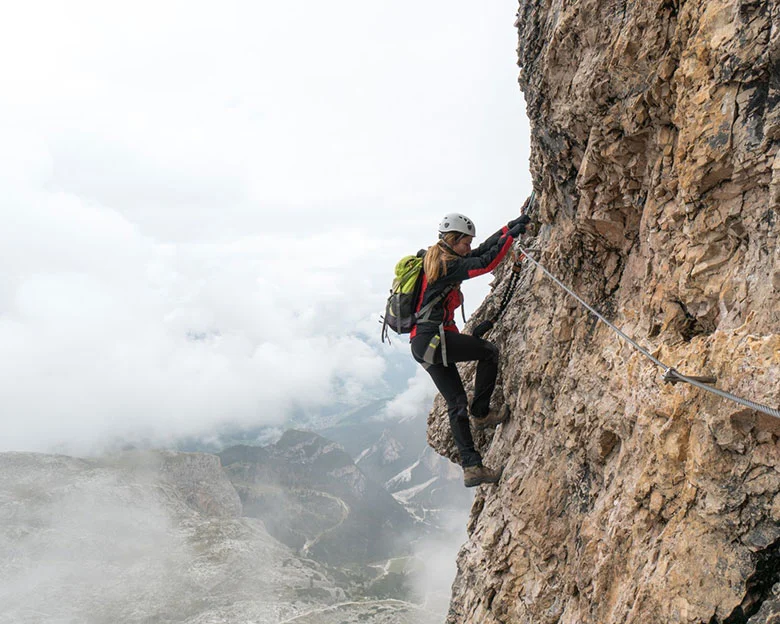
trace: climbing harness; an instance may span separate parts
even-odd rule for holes
[[[441,348],[441,353],[442,363],[445,367],[449,366],[447,355],[447,349],[445,335],[445,325],[454,324],[454,320],[446,324],[442,321],[438,327],[438,333],[434,335],[429,343],[423,356],[423,368],[427,369],[435,363],[435,357],[437,349]],[[452,285],[444,289],[440,295],[425,307],[431,308],[436,303],[445,299],[449,293],[456,289],[456,285]],[[461,312],[463,317],[464,325],[466,322],[462,292],[461,295]],[[424,322],[429,320],[431,314],[430,309],[425,318],[419,317],[418,322]]]
[[[441,332],[432,336],[432,337],[424,352],[422,366],[426,370],[435,364],[435,357],[437,350],[441,344],[442,352],[442,361],[444,366],[448,366],[446,355],[446,340],[442,339]]]
[[[663,380],[668,383],[675,384],[683,382],[737,403],[756,411],[761,412],[780,419],[780,410],[746,399],[737,396],[733,394],[708,385],[717,382],[716,378],[710,376],[704,377],[683,375],[673,368],[665,364],[656,358],[608,320],[599,312],[587,303],[578,295],[564,284],[549,271],[530,255],[530,251],[522,247],[518,242],[516,246],[522,257],[526,258],[537,267],[555,283],[575,299],[590,312],[657,366],[664,370]],[[502,308],[499,313],[504,313]]]

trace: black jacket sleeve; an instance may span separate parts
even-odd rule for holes
[[[508,232],[508,229],[505,225],[501,230],[497,231],[476,248],[471,251],[468,255],[468,257],[480,256],[496,245],[500,238]]]
[[[508,252],[514,239],[507,233],[499,232],[487,240],[475,250],[465,257],[452,260],[447,263],[447,274],[440,280],[445,283],[457,283],[492,271]]]

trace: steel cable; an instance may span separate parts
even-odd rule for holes
[[[664,380],[670,383],[684,382],[723,398],[730,400],[749,408],[780,419],[780,410],[737,396],[733,394],[708,385],[699,378],[682,375],[677,371],[659,360],[608,320],[556,277],[535,259],[517,242],[516,246],[520,252],[554,282],[594,315],[656,365],[664,370]]]

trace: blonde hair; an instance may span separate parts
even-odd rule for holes
[[[446,265],[448,261],[456,258],[457,256],[439,242],[428,248],[424,260],[424,271],[429,284],[446,275],[447,269]],[[443,235],[443,241],[452,248],[464,234],[457,232],[449,232]]]

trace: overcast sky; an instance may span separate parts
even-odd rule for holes
[[[281,424],[294,408],[314,409],[388,392],[385,381],[394,358],[408,357],[405,338],[388,347],[380,343],[378,322],[396,258],[435,242],[437,221],[450,210],[470,215],[482,239],[517,214],[530,189],[526,108],[517,86],[515,0],[274,2],[139,1],[123,4],[77,0],[65,3],[32,1],[9,4],[0,23],[0,345],[0,450],[61,450],[86,453],[115,438],[169,441],[184,435],[207,435],[221,425]],[[393,409],[402,414],[404,397],[428,407],[432,390],[418,377]],[[488,290],[489,276],[466,289],[468,314]]]

